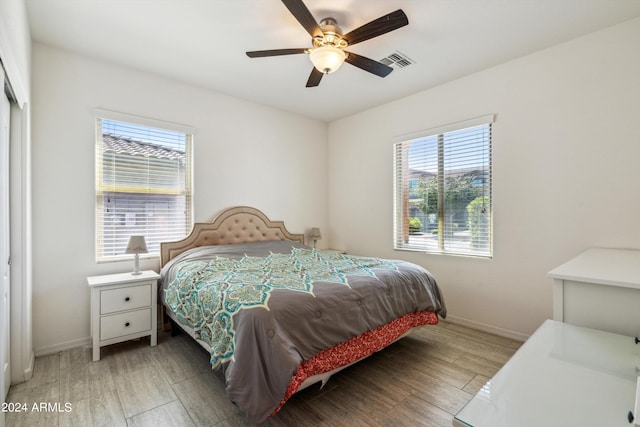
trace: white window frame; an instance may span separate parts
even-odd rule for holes
[[[186,135],[185,145],[185,173],[184,177],[185,187],[184,193],[185,197],[185,232],[183,238],[188,234],[193,225],[193,143],[196,132],[194,128],[189,126],[150,118],[102,109],[94,109],[94,115],[95,137],[94,142],[96,159],[95,164],[96,193],[95,198],[96,224],[95,237],[96,253],[96,263],[126,260],[132,256],[123,254],[109,255],[104,253],[103,213],[102,194],[108,191],[105,186],[101,184],[102,176],[102,164],[103,154],[100,145],[102,141],[102,133],[101,124],[102,120],[109,120],[158,129],[183,133]],[[160,256],[159,248],[154,251],[147,240],[147,244],[150,253],[140,254],[140,258],[156,258]],[[166,194],[176,194],[174,191]]]
[[[454,123],[406,135],[399,136],[393,139],[394,147],[394,250],[417,251],[436,254],[457,255],[489,258],[493,257],[492,154],[492,126],[495,120],[494,114]],[[456,157],[443,149],[445,136],[449,136],[461,131],[480,127],[488,136],[484,142],[488,145],[482,149],[482,187],[478,186],[478,191],[482,190],[486,198],[482,197],[482,213],[487,215],[488,221],[482,224],[481,245],[472,245],[470,236],[469,243],[454,242],[453,232],[450,224],[445,225],[445,215],[451,215],[451,210],[445,213],[444,200],[444,182],[455,174],[455,170],[445,171],[444,164]],[[417,173],[409,167],[409,148],[411,143],[430,138],[437,138],[437,151],[424,155],[425,159],[436,165],[436,171],[427,173],[435,176],[437,183],[437,212],[430,215],[429,220],[434,219],[431,232],[434,236],[424,233],[422,237],[410,235],[409,222],[411,208],[411,177]]]

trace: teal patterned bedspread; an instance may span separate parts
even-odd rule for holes
[[[294,248],[290,254],[272,253],[266,257],[243,256],[240,260],[215,256],[211,261],[187,261],[182,264],[175,278],[166,289],[166,301],[180,322],[193,327],[197,338],[207,343],[211,348],[211,365],[215,367],[233,358],[235,345],[234,315],[240,311],[260,307],[269,310],[269,300],[273,291],[281,289],[314,294],[314,287],[326,282],[349,286],[349,276],[375,276],[374,269],[379,269],[398,271],[398,261],[375,258],[349,256],[312,249]]]

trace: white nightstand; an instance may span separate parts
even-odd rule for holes
[[[150,271],[143,271],[138,276],[130,273],[123,273],[88,277],[87,281],[91,291],[91,331],[93,351],[93,361],[100,360],[100,347],[149,335],[152,347],[157,344],[157,281],[160,277],[157,273]]]

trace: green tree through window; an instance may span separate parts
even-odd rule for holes
[[[413,138],[399,141],[395,145],[395,248],[430,252],[491,257],[491,232],[491,128],[492,118],[481,118],[487,122],[470,126],[448,127],[433,133],[428,131]],[[415,218],[419,219],[422,226],[417,232],[415,225],[409,222]]]

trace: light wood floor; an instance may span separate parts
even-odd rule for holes
[[[7,401],[25,403],[31,410],[33,403],[60,402],[61,411],[70,403],[71,412],[42,412],[8,413],[6,419],[7,426],[154,426],[249,426],[248,421],[227,398],[222,377],[210,369],[207,353],[185,335],[170,337],[168,333],[159,332],[158,346],[150,348],[148,338],[102,348],[102,360],[92,363],[90,347],[80,348],[36,358],[33,378],[28,382],[11,387]],[[522,343],[444,322],[436,326],[426,326],[382,351],[332,377],[322,391],[316,386],[298,393],[264,426],[451,426],[451,419],[491,376],[495,374]]]

